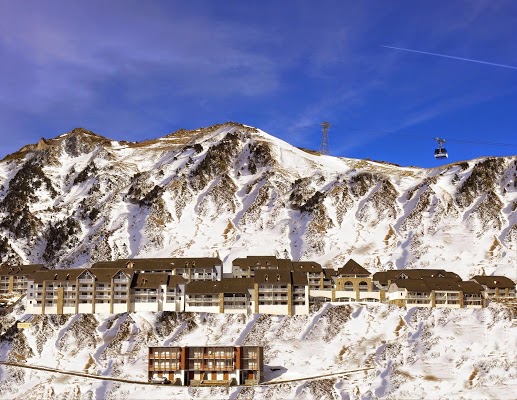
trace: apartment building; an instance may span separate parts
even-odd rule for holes
[[[25,294],[27,290],[27,278],[37,271],[43,270],[47,270],[47,268],[41,264],[21,265],[12,266],[3,263],[0,267],[0,295],[15,294]]]
[[[470,279],[483,286],[485,298],[489,299],[494,298],[516,298],[516,284],[510,279],[504,276],[485,276],[477,275]]]
[[[292,270],[293,261],[286,259],[278,259],[274,256],[248,256],[245,258],[238,258],[233,261],[232,266],[232,276],[236,278],[254,278],[256,270],[284,270],[288,271]]]
[[[424,277],[420,279],[409,278],[399,279],[390,284],[387,295],[389,303],[395,304],[399,306],[412,307],[465,308],[482,308],[484,305],[482,294],[482,287],[475,282],[463,282],[452,278],[442,277]]]
[[[232,267],[237,276],[222,278],[222,264],[219,259],[211,258],[139,259],[97,263],[86,269],[49,270],[38,266],[24,266],[4,272],[4,290],[15,289],[13,274],[23,275],[27,291],[27,311],[34,314],[118,313],[126,312],[157,311],[232,313],[261,313],[279,315],[307,315],[311,305],[323,302],[341,303],[346,302],[386,302],[406,307],[454,307],[479,308],[485,306],[485,297],[490,298],[500,297],[515,298],[515,283],[508,278],[497,276],[476,276],[474,280],[465,282],[457,274],[439,269],[389,270],[372,274],[352,259],[336,270],[325,268],[314,262],[294,262],[273,257],[249,257],[236,260]]]
[[[222,261],[218,258],[149,258],[147,259],[121,259],[114,261],[110,261],[98,262],[92,265],[92,269],[112,268],[125,269],[132,269],[140,272],[155,273],[164,273],[170,275],[175,275],[183,277],[186,282],[202,280],[221,280],[223,275],[223,266]]]
[[[253,385],[263,381],[263,348],[258,346],[200,346],[178,347],[168,346],[164,347],[156,346],[148,349],[148,376],[149,382],[158,377],[164,377],[176,385],[190,386]]]

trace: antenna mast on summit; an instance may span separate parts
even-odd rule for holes
[[[323,122],[321,123],[322,129],[322,138],[320,148],[320,153],[326,155],[328,155],[330,152],[328,136],[328,131],[331,126],[332,125],[328,122]]]

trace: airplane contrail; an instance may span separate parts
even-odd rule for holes
[[[512,69],[517,69],[517,67],[508,65],[502,64],[493,63],[479,60],[472,59],[453,56],[435,53],[422,51],[403,48],[389,46],[383,45],[379,45],[382,47],[404,51],[417,53],[437,56],[447,58],[455,59],[464,61],[468,61],[483,64],[507,68]]]

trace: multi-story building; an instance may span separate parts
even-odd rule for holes
[[[245,258],[238,258],[233,261],[232,266],[232,276],[238,278],[251,278],[255,276],[255,271],[264,269],[271,270],[285,270],[289,271],[292,270],[293,261],[286,259],[278,259],[273,256],[248,256]]]
[[[474,282],[464,282],[452,278],[442,277],[424,277],[420,279],[409,278],[397,279],[390,286],[387,295],[389,303],[407,307],[427,307],[450,308],[480,308],[484,306],[482,295],[482,287],[478,284]]]
[[[492,298],[516,298],[516,284],[510,279],[504,276],[485,276],[477,275],[470,279],[478,283],[483,287],[484,291],[485,298],[489,299]]]
[[[141,272],[154,273],[164,273],[170,275],[175,275],[182,276],[186,282],[201,280],[222,280],[222,261],[218,258],[150,258],[148,259],[121,259],[113,261],[98,262],[92,265],[92,269],[111,268],[126,269],[130,269]]]
[[[438,269],[391,270],[372,274],[353,260],[349,260],[345,265],[337,270],[325,268],[314,262],[292,262],[288,260],[278,260],[274,257],[248,257],[234,262],[233,267],[237,276],[222,278],[220,259],[142,259],[97,263],[86,269],[46,270],[29,266],[34,272],[24,274],[27,287],[27,311],[36,314],[115,313],[146,311],[182,311],[224,313],[260,313],[280,315],[299,315],[308,314],[310,305],[323,302],[339,303],[346,302],[387,302],[407,307],[459,307],[477,308],[485,306],[484,297],[515,298],[515,283],[508,278],[496,276],[490,277],[478,276],[472,281],[464,282],[457,274]],[[4,284],[9,291],[15,288],[14,279],[6,278]],[[30,270],[21,266],[17,273]]]
[[[47,268],[41,264],[19,265],[13,266],[4,264],[0,266],[0,295],[13,294],[25,294],[27,291],[27,277],[32,276],[36,271],[47,270]]]
[[[258,346],[200,346],[178,347],[149,347],[148,358],[148,375],[149,381],[159,377],[166,377],[172,384],[188,386],[233,385],[251,385],[260,383],[263,379],[263,348]]]

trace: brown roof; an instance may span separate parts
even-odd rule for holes
[[[99,269],[95,270],[85,269],[58,269],[38,271],[31,275],[35,283],[43,283],[43,281],[75,281],[83,272],[87,271],[95,277],[96,282],[109,283],[111,282],[111,278],[121,270],[119,269],[109,268],[111,269]],[[128,270],[122,270],[126,274],[129,275],[130,282],[135,271]]]
[[[113,268],[107,268],[103,269],[95,269],[97,270],[86,269],[95,276],[97,282],[110,283],[112,278],[119,272],[121,271],[129,276],[129,281],[131,282],[135,271],[125,269]]]
[[[338,276],[369,276],[372,274],[351,258],[344,266],[339,269],[338,270]]]
[[[2,264],[0,267],[0,275],[11,275],[15,276],[22,275],[30,275],[38,271],[43,271],[48,269],[42,264],[15,265]]]
[[[329,268],[323,268],[323,270],[322,270],[324,274],[325,278],[329,279],[333,277],[337,276],[337,271],[333,269]]]
[[[459,282],[454,279],[450,278],[423,278],[425,283],[431,290],[440,291],[460,291],[461,289],[459,285]]]
[[[508,278],[504,276],[486,276],[476,275],[471,279],[489,288],[515,288],[515,282]]]
[[[170,287],[178,285],[183,284],[186,282],[185,278],[184,278],[180,275],[167,275],[169,276],[167,286]]]
[[[399,279],[394,282],[390,285],[395,285],[399,288],[404,288],[408,291],[415,292],[426,292],[430,293],[431,289],[427,286],[424,280],[420,279]]]
[[[133,278],[131,285],[132,288],[158,288],[162,285],[166,285],[168,283],[168,279],[169,275],[165,273],[136,273]]]
[[[248,256],[245,258],[237,258],[233,260],[232,265],[237,266],[243,267],[242,266],[248,267],[249,266],[256,267],[254,266],[265,267],[278,267],[277,258],[274,256]]]
[[[291,283],[291,271],[287,270],[267,269],[260,269],[255,271],[255,275],[254,279],[256,283]]]
[[[221,281],[192,281],[186,285],[185,292],[188,294],[204,294],[227,293],[248,293],[248,289],[253,287],[253,278],[227,278]]]
[[[233,267],[250,268],[254,270],[259,269],[278,269],[293,270],[293,262],[288,259],[278,259],[274,256],[248,256],[245,258],[238,258],[233,260],[232,265]]]
[[[378,282],[382,284],[387,284],[389,279],[390,281],[391,279],[387,273],[389,271],[380,271],[382,272],[377,272],[373,274],[372,279],[373,281]]]
[[[292,267],[293,271],[308,272],[322,272],[322,268],[320,264],[315,262],[309,261],[299,261],[295,262],[292,262]]]
[[[465,293],[472,294],[479,293],[479,294],[483,291],[483,287],[479,284],[473,281],[461,281],[463,282],[458,282],[458,284],[461,290]]]
[[[177,268],[212,268],[217,265],[222,265],[222,261],[218,258],[146,258],[144,259],[121,259],[113,261],[98,262],[92,265],[91,269],[106,268],[127,268],[131,263],[134,270],[149,271],[171,271]]]
[[[293,271],[291,272],[292,276],[292,283],[295,285],[308,285],[308,279],[306,273],[307,272],[297,271]]]
[[[406,269],[402,270],[390,270],[379,272],[374,273],[372,280],[378,282],[382,284],[386,284],[390,281],[395,281],[403,274],[411,279],[434,278],[438,278],[440,274],[445,278],[453,279],[457,281],[461,281],[461,278],[457,274],[440,269]]]
[[[83,269],[58,269],[54,270],[37,271],[29,277],[36,283],[41,284],[45,281],[75,281],[80,274],[85,270]]]

